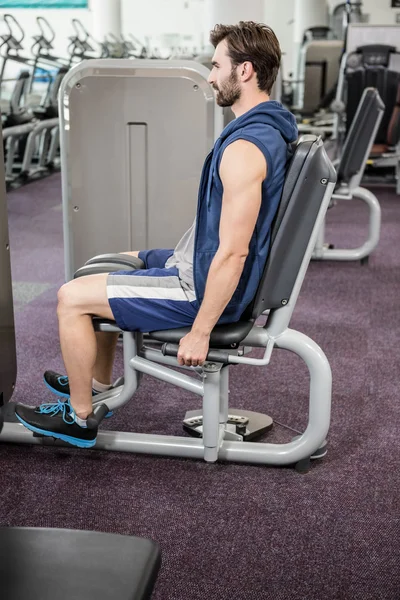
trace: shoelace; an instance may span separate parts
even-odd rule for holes
[[[66,386],[69,384],[69,380],[68,376],[60,376],[59,378],[58,376],[58,381],[61,386]],[[97,395],[101,392],[99,392],[93,388],[92,389],[92,395]]]
[[[40,414],[46,414],[51,416],[55,416],[62,412],[63,421],[67,424],[73,424],[75,421],[75,415],[73,410],[69,403],[60,400],[56,403],[43,404],[39,407],[36,412]],[[72,420],[68,420],[69,416]]]

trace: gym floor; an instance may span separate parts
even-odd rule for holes
[[[399,306],[400,284],[400,199],[391,188],[371,188],[381,202],[383,217],[381,242],[368,263],[311,262],[291,326],[311,336],[326,352],[333,371],[333,406],[328,455],[303,476],[291,469],[219,463],[211,465],[191,460],[58,448],[0,445],[0,525],[78,528],[143,536],[156,540],[161,546],[163,563],[153,600],[398,600],[400,592],[400,447],[399,424],[400,329]],[[56,320],[56,293],[64,278],[60,176],[56,175],[9,193],[8,201],[18,357],[18,379],[13,401],[35,405],[52,399],[41,377],[46,368],[63,371]],[[307,421],[308,381],[306,369],[296,356],[276,350],[269,368],[235,366],[231,371],[231,406],[269,413],[277,421],[301,430]],[[101,426],[108,429],[181,435],[181,420],[186,410],[199,407],[199,400],[189,393],[145,376],[138,392],[127,407]],[[364,240],[368,218],[364,206],[356,200],[342,203],[328,212],[327,239],[338,247],[354,247]],[[267,438],[273,441],[286,440],[294,434],[277,424]],[[118,348],[115,375],[122,375],[121,347]]]

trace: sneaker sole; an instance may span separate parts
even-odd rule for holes
[[[80,440],[76,438],[69,436],[52,432],[46,430],[42,430],[38,428],[31,425],[25,421],[16,413],[15,414],[20,423],[29,430],[44,436],[51,437],[58,439],[77,447],[82,448],[91,448],[96,444],[96,440]]]
[[[57,396],[65,398],[70,398],[70,395],[61,392],[52,387],[46,380],[43,376],[43,380],[45,385],[51,392]],[[107,419],[112,417],[114,413],[112,412],[114,411],[110,411],[104,418]]]

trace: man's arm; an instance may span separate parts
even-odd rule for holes
[[[220,242],[218,250],[211,264],[208,274],[204,298],[190,333],[181,340],[178,358],[179,364],[195,365],[204,363],[208,350],[210,334],[233,295],[238,285],[249,249],[249,245],[256,223],[261,205],[262,185],[267,173],[267,165],[263,154],[255,145],[244,140],[238,140],[227,147],[223,155],[220,166],[220,176],[224,189],[219,232]]]

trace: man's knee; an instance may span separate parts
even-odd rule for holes
[[[106,318],[111,318],[111,310],[109,306],[107,295],[107,281],[108,273],[100,274],[90,275],[70,281],[62,286],[58,292],[58,306],[57,310],[58,314],[63,313],[74,313],[88,314],[102,316]]]
[[[79,296],[77,288],[77,284],[80,280],[72,280],[62,286],[58,291],[57,297],[58,301],[58,311],[63,310],[74,308],[77,304]]]

